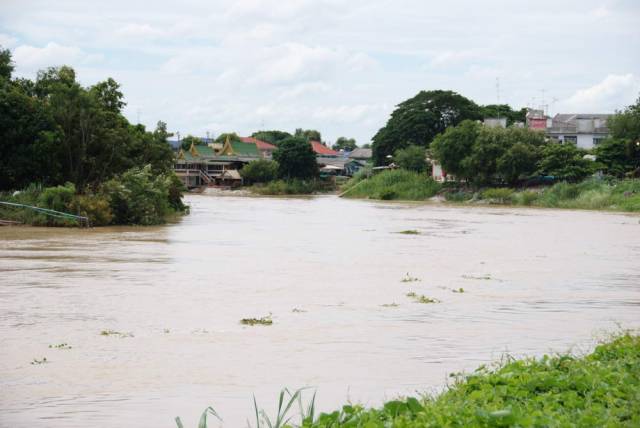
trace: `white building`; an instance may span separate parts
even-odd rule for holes
[[[550,137],[556,138],[561,142],[570,142],[576,144],[579,148],[591,149],[609,136],[609,131],[607,125],[607,121],[611,114],[556,114],[551,121],[551,126],[546,129],[546,135]]]

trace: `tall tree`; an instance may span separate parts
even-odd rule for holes
[[[264,141],[277,146],[279,142],[285,139],[292,137],[292,135],[286,131],[270,130],[260,131],[254,132],[251,136],[259,140]]]
[[[481,108],[472,101],[452,91],[434,90],[436,91],[421,91],[415,96],[399,104],[392,114],[385,126],[378,131],[372,140],[373,156],[374,161],[377,165],[388,163],[387,156],[392,154],[398,149],[411,145],[428,147],[437,134],[445,131],[448,127],[456,125],[466,119],[482,119]]]
[[[339,137],[336,141],[334,145],[332,147],[333,150],[338,151],[342,150],[351,151],[357,148],[356,140],[352,138],[340,137]]]
[[[299,138],[305,139],[307,141],[317,141],[322,142],[322,139],[321,134],[319,131],[310,129],[304,130],[301,128],[297,128],[294,133],[294,137]]]
[[[307,179],[316,177],[318,174],[318,167],[315,154],[309,143],[303,138],[292,137],[280,142],[277,149],[273,152],[273,158],[278,164],[278,173],[281,178],[288,179],[298,178],[299,179]]]

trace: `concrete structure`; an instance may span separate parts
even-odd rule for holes
[[[484,126],[485,126],[489,128],[506,128],[507,126],[507,118],[485,118],[484,121]]]
[[[579,148],[590,149],[597,145],[601,141],[608,137],[609,133],[607,125],[607,120],[613,115],[607,114],[556,114],[551,121],[551,126],[547,128],[545,132],[547,136],[555,138],[562,142],[568,142],[576,144]]]

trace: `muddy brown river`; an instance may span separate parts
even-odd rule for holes
[[[280,388],[313,387],[321,410],[330,410],[348,400],[374,406],[399,395],[438,391],[447,383],[448,375],[499,359],[505,353],[521,356],[560,351],[588,352],[607,332],[640,327],[640,216],[602,212],[445,206],[344,200],[331,196],[302,199],[252,198],[189,195],[192,213],[175,224],[146,228],[58,229],[2,227],[0,233],[0,427],[171,427],[179,414],[187,427],[196,425],[200,412],[211,404],[224,419],[226,427],[244,426],[253,413],[252,396],[272,415]],[[243,326],[239,319],[272,315],[271,326]],[[420,304],[405,295],[412,291],[441,301],[433,304]],[[400,234],[407,229],[420,234]]]

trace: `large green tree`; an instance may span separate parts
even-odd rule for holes
[[[392,114],[385,126],[378,131],[372,140],[373,156],[374,162],[379,165],[389,162],[388,155],[392,155],[396,150],[412,145],[427,147],[436,136],[445,131],[448,127],[456,125],[466,119],[478,120],[482,118],[481,108],[472,101],[452,91],[434,90],[436,91],[421,91],[415,96],[399,104]]]
[[[489,105],[486,105],[481,108],[482,112],[483,118],[507,118],[507,126],[511,126],[514,122],[520,122],[524,123],[526,121],[526,117],[527,109],[523,108],[519,110],[514,110],[507,104],[493,104]]]
[[[280,142],[277,149],[273,152],[273,158],[278,164],[278,175],[284,179],[307,179],[316,177],[318,174],[318,167],[315,154],[310,145],[304,138],[291,137]]]
[[[356,140],[352,138],[341,137],[340,136],[332,146],[331,148],[336,151],[344,150],[349,151],[351,151],[357,148]]]
[[[426,171],[428,166],[426,159],[426,152],[424,147],[420,146],[411,145],[407,147],[396,151],[393,158],[394,163],[400,168],[421,173]]]
[[[322,137],[320,132],[316,130],[309,129],[305,130],[301,128],[297,128],[294,133],[294,137],[305,139],[307,141],[317,141],[322,142]]]
[[[613,175],[622,176],[626,174],[636,176],[640,176],[640,96],[634,104],[629,106],[622,111],[619,111],[608,120],[608,125],[611,135],[611,137],[602,142],[596,147],[595,152],[598,162],[604,165],[606,172]]]
[[[437,136],[432,143],[430,147],[430,151],[433,158],[437,160],[447,174],[451,174],[460,179],[471,180],[474,175],[474,171],[470,170],[464,161],[470,154],[482,126],[475,121],[465,120],[457,126],[448,128],[445,132]]]
[[[257,139],[278,146],[279,142],[285,139],[292,137],[292,135],[286,131],[272,130],[266,130],[254,132],[251,136]]]
[[[595,166],[594,162],[584,157],[588,153],[584,150],[579,148],[573,144],[567,144],[551,143],[542,148],[542,157],[538,164],[538,173],[542,175],[553,176],[560,180],[573,181],[578,181],[583,179],[594,172]]]

